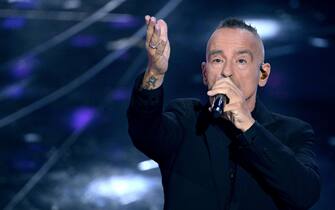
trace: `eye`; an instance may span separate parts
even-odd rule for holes
[[[247,62],[247,60],[243,59],[239,59],[236,61],[240,64],[246,64]]]
[[[222,59],[216,58],[212,60],[212,62],[217,63],[223,62],[222,61]]]

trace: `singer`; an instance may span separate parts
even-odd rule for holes
[[[264,45],[255,28],[239,19],[232,18],[222,21],[209,38],[206,51],[206,61],[201,63],[203,82],[207,87],[208,103],[203,105],[198,99],[175,99],[163,110],[163,81],[168,69],[170,46],[168,38],[168,26],[164,20],[158,20],[154,17],[145,16],[147,26],[146,47],[148,58],[147,70],[136,79],[128,111],[129,133],[135,147],[159,164],[164,192],[164,210],[290,210],[303,210],[311,208],[319,198],[320,190],[320,177],[313,150],[315,139],[313,130],[309,124],[298,119],[271,112],[257,97],[257,88],[265,86],[270,75],[271,65],[264,61]],[[213,115],[216,110],[220,113],[219,117]]]

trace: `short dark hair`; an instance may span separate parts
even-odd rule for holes
[[[247,24],[244,20],[236,18],[228,18],[223,20],[222,20],[219,24],[216,29],[225,28],[231,28],[235,29],[236,28],[240,29],[244,29],[252,33],[258,37],[259,39],[260,37],[258,33],[256,28],[252,26]]]

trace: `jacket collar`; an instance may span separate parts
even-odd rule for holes
[[[258,98],[256,101],[256,102],[254,110],[251,113],[253,117],[256,121],[264,126],[265,126],[273,122],[274,121],[272,113],[267,108]]]

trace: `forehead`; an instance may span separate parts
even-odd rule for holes
[[[240,28],[235,29],[229,28],[222,28],[215,31],[214,31],[207,44],[207,53],[210,51],[216,50],[220,50],[224,52],[225,53],[232,52],[236,52],[242,50],[249,50],[254,53],[252,54],[257,54],[259,53],[261,49],[260,40],[252,33],[244,29],[238,29]]]

